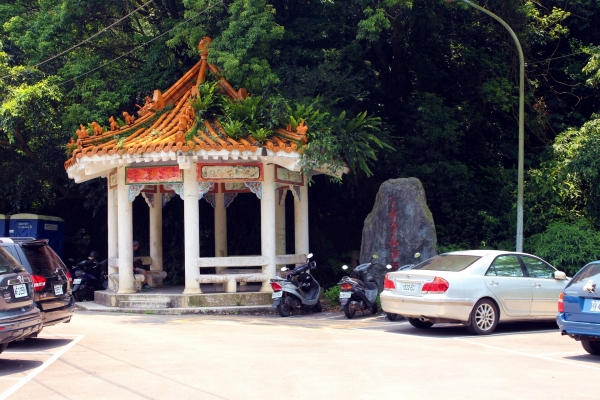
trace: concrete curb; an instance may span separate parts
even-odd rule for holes
[[[262,306],[235,306],[213,307],[181,308],[151,309],[142,309],[109,307],[93,302],[78,302],[74,305],[77,311],[88,312],[123,313],[134,314],[157,315],[191,315],[195,314],[210,315],[238,315],[271,314],[275,314],[276,310],[270,305]]]

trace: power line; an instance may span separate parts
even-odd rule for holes
[[[106,62],[101,65],[86,72],[68,80],[59,84],[59,85],[63,85],[73,81],[88,74],[104,67],[128,55],[141,48],[165,35],[170,32],[176,28],[180,25],[188,22],[194,18],[209,11],[212,8],[219,4],[223,4],[223,0],[221,0],[202,11],[191,17],[177,24],[168,30],[148,41],[119,56],[111,60]]]
[[[73,50],[101,34],[102,33],[111,28],[122,21],[138,11],[155,0],[149,0],[144,4],[115,22],[99,31],[93,35],[79,43],[67,49],[62,52],[47,59],[37,64],[30,67],[31,68],[36,68],[46,63],[67,53]],[[11,74],[4,76],[0,77],[2,79],[12,76]],[[17,72],[15,75],[21,74],[23,72]]]

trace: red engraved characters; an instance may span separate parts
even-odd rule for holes
[[[398,263],[400,254],[399,253],[399,249],[400,241],[398,237],[398,230],[399,226],[397,220],[397,214],[395,208],[395,202],[391,199],[391,208],[388,215],[390,221],[389,228],[391,233],[391,237],[388,243],[390,250],[390,262],[393,271],[397,270],[399,266]]]

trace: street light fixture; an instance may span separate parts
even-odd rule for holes
[[[461,1],[478,10],[483,12],[496,20],[506,28],[515,42],[518,52],[520,62],[519,81],[519,134],[518,157],[518,183],[517,214],[517,224],[516,251],[522,252],[523,248],[523,205],[524,167],[524,58],[522,49],[519,41],[515,33],[506,22],[495,14],[480,6],[473,3],[468,0],[444,0],[449,3]]]

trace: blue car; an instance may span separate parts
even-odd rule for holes
[[[566,335],[582,343],[583,348],[589,353],[595,355],[600,355],[600,287],[596,288],[597,284],[600,284],[600,260],[589,263],[583,267],[572,279],[560,295],[558,301],[558,309],[557,322],[562,335]]]

